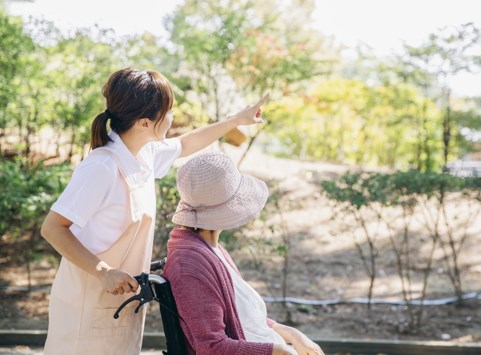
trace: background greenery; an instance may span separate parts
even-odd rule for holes
[[[55,154],[67,160],[76,154],[85,155],[91,119],[105,108],[100,89],[112,71],[127,66],[160,70],[175,84],[177,99],[177,125],[192,127],[221,119],[238,106],[255,99],[270,90],[272,99],[266,110],[270,124],[263,128],[271,141],[279,142],[268,147],[274,153],[292,157],[320,159],[340,163],[388,167],[401,169],[412,168],[422,171],[439,171],[445,164],[478,149],[461,134],[462,128],[479,129],[481,124],[479,98],[452,97],[449,78],[462,71],[480,70],[480,56],[473,54],[481,42],[479,29],[472,24],[442,29],[432,34],[418,47],[405,46],[402,54],[378,59],[362,48],[359,59],[352,61],[342,59],[339,48],[309,25],[308,19],[314,5],[310,2],[292,2],[290,7],[278,11],[272,0],[259,4],[248,0],[223,2],[187,0],[164,22],[170,37],[166,42],[149,33],[117,39],[109,29],[87,28],[63,34],[50,23],[34,19],[25,23],[0,11],[0,72],[0,154],[30,156],[32,146],[42,129],[50,128],[58,132],[52,140]],[[294,10],[302,15],[288,19],[289,13]]]
[[[481,97],[453,97],[450,79],[461,71],[475,72],[481,69],[481,58],[475,50],[481,45],[480,29],[470,23],[437,30],[416,47],[405,45],[401,54],[378,58],[365,48],[359,48],[357,60],[342,59],[341,49],[309,24],[314,2],[290,1],[282,10],[275,6],[276,1],[207,1],[186,0],[164,23],[170,36],[166,42],[150,33],[117,38],[110,29],[86,28],[64,33],[47,21],[35,19],[25,22],[0,10],[0,254],[4,263],[24,263],[29,267],[37,258],[55,254],[38,235],[39,226],[49,207],[68,182],[73,166],[88,153],[89,130],[92,119],[106,108],[100,90],[113,71],[126,66],[160,71],[174,83],[176,95],[176,117],[171,135],[222,119],[229,113],[269,91],[272,97],[265,109],[266,124],[251,133],[246,149],[255,142],[268,153],[296,159],[326,161],[354,166],[388,169],[392,174],[367,176],[347,174],[338,181],[325,182],[318,187],[347,215],[352,213],[362,225],[362,212],[394,208],[410,212],[424,201],[436,201],[441,213],[446,194],[462,192],[462,197],[479,201],[479,180],[450,177],[445,174],[447,163],[468,156],[475,157],[480,151],[480,144],[462,132],[481,129]],[[171,225],[167,215],[174,210],[178,198],[175,188],[175,171],[159,182],[156,255],[165,255],[165,242]],[[450,241],[449,226],[428,240],[436,246],[457,245],[445,254],[456,295],[461,298],[462,288],[456,257],[461,250],[456,238]],[[287,292],[289,238],[280,225],[265,225],[271,232],[283,235],[280,242],[268,247],[284,258],[283,295]],[[358,250],[365,263],[368,278],[374,283],[376,255],[374,241],[370,250]],[[282,210],[282,192],[274,192],[266,210],[274,214]],[[405,279],[410,271],[402,247],[397,255],[400,277]],[[236,242],[234,232],[226,238],[233,246]],[[411,301],[407,285],[404,299]],[[402,232],[397,240],[406,243]],[[422,318],[413,316],[413,325]]]

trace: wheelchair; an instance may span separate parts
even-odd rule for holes
[[[187,350],[186,341],[182,330],[180,326],[180,317],[178,313],[174,297],[169,282],[162,275],[142,273],[142,274],[134,277],[138,282],[140,286],[140,292],[128,299],[120,305],[114,315],[115,320],[119,317],[119,314],[124,307],[131,302],[135,301],[139,301],[138,305],[135,309],[136,314],[142,305],[155,300],[159,303],[160,312],[166,340],[166,344],[167,350],[161,352],[165,355],[187,355]],[[165,264],[166,258],[150,263],[150,272],[163,271]]]

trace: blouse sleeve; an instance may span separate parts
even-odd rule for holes
[[[54,204],[52,205],[51,210],[58,213],[80,227],[83,228],[91,217],[98,211],[106,197],[107,197],[115,179],[117,172],[116,168],[113,169],[100,160],[88,159],[78,165],[73,174],[67,186]]]
[[[189,275],[183,274],[182,276],[170,278],[171,286],[177,306],[179,314],[184,321],[181,320],[181,325],[197,355],[208,355],[212,354],[227,355],[235,354],[240,355],[271,355],[273,350],[273,343],[261,343],[249,342],[245,340],[236,340],[228,337],[226,333],[226,326],[224,322],[224,312],[221,301],[214,291],[210,289],[202,279],[195,275]]]
[[[174,162],[180,155],[182,151],[182,146],[181,142],[179,138],[171,138],[156,142],[151,142],[151,150],[153,161],[153,165],[154,175],[156,179],[163,178],[161,177],[165,176]]]

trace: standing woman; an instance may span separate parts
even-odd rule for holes
[[[155,179],[164,177],[176,158],[192,154],[207,146],[238,125],[259,123],[261,107],[268,97],[221,122],[194,130],[176,138],[166,139],[165,135],[172,123],[174,96],[170,83],[163,75],[155,71],[142,71],[126,68],[112,74],[102,90],[108,108],[93,120],[91,132],[91,153],[77,166],[67,187],[52,207],[41,228],[41,235],[63,256],[51,290],[49,310],[49,328],[44,354],[103,354],[140,354],[145,316],[145,306],[136,314],[133,305],[120,314],[120,319],[113,319],[114,310],[140,286],[132,275],[148,272],[151,259],[156,208]],[[111,131],[106,130],[109,120]]]

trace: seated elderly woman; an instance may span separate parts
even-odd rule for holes
[[[219,236],[222,230],[232,229],[240,226],[257,216],[264,206],[268,196],[266,184],[257,178],[240,173],[231,159],[224,154],[211,152],[198,155],[179,169],[177,177],[177,185],[181,199],[172,220],[177,226],[172,230],[168,244],[168,256],[164,271],[164,275],[170,282],[181,320],[181,326],[187,340],[189,354],[208,355],[223,354],[227,355],[316,354],[324,354],[319,346],[298,330],[281,324],[267,318],[266,306],[259,294],[243,279],[229,254],[219,243]]]

